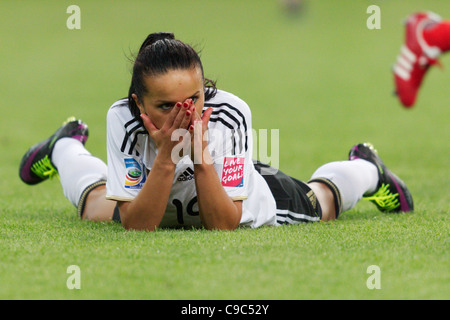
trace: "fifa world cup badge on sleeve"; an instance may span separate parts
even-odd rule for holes
[[[141,189],[146,180],[146,175],[144,166],[136,161],[135,159],[131,158],[124,159],[126,171],[124,187],[128,189]]]
[[[221,180],[224,187],[243,187],[244,183],[244,163],[245,157],[225,157],[224,160],[223,167],[222,176]]]

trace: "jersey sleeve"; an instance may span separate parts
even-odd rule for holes
[[[213,107],[213,112],[210,118],[210,124],[208,130],[209,149],[214,162],[214,166],[223,187],[231,199],[235,201],[248,199],[250,176],[253,170],[252,151],[251,114],[248,105],[240,99],[230,94],[226,103],[205,103],[205,109],[209,107]]]
[[[106,187],[107,189],[107,199],[119,201],[130,201],[134,199],[142,188],[146,180],[146,170],[140,157],[135,154],[128,152],[128,147],[132,142],[132,136],[129,129],[127,131],[127,125],[131,127],[132,122],[124,117],[121,107],[113,107],[107,112],[107,147],[108,175]]]

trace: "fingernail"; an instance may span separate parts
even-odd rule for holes
[[[194,130],[194,125],[190,125],[190,130]]]
[[[183,105],[183,107],[187,109],[189,106],[189,105],[186,101]]]
[[[176,104],[177,107],[181,107],[182,104],[179,102],[177,103]]]
[[[187,112],[186,110],[186,116],[190,116],[191,114],[192,113],[188,110]]]

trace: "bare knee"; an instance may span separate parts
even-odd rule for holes
[[[315,194],[320,205],[322,210],[322,221],[336,220],[336,214],[335,201],[334,196],[332,192],[326,184],[318,182],[312,182],[307,185],[312,189]]]
[[[106,186],[102,185],[90,191],[86,199],[86,201],[82,216],[83,219],[88,220],[99,222],[104,221],[111,221],[113,216],[114,209],[116,205],[116,201],[106,200]]]

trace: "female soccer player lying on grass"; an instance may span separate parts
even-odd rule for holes
[[[150,34],[142,45],[134,65],[128,98],[119,100],[112,105],[107,114],[107,149],[108,165],[91,155],[84,146],[88,136],[88,126],[79,120],[68,121],[48,139],[30,148],[20,163],[20,177],[26,184],[38,184],[58,172],[65,196],[78,208],[80,218],[96,221],[119,220],[126,229],[145,230],[151,231],[158,227],[183,227],[202,226],[208,229],[234,229],[240,226],[258,227],[265,225],[277,225],[336,219],[341,212],[353,208],[363,196],[374,202],[381,211],[392,212],[413,210],[413,200],[405,184],[386,168],[370,144],[357,144],[350,150],[349,161],[331,162],[319,168],[308,183],[294,179],[264,164],[252,162],[252,126],[250,109],[245,102],[230,93],[216,89],[214,83],[204,78],[202,63],[197,53],[188,45],[174,39],[173,33]]]

